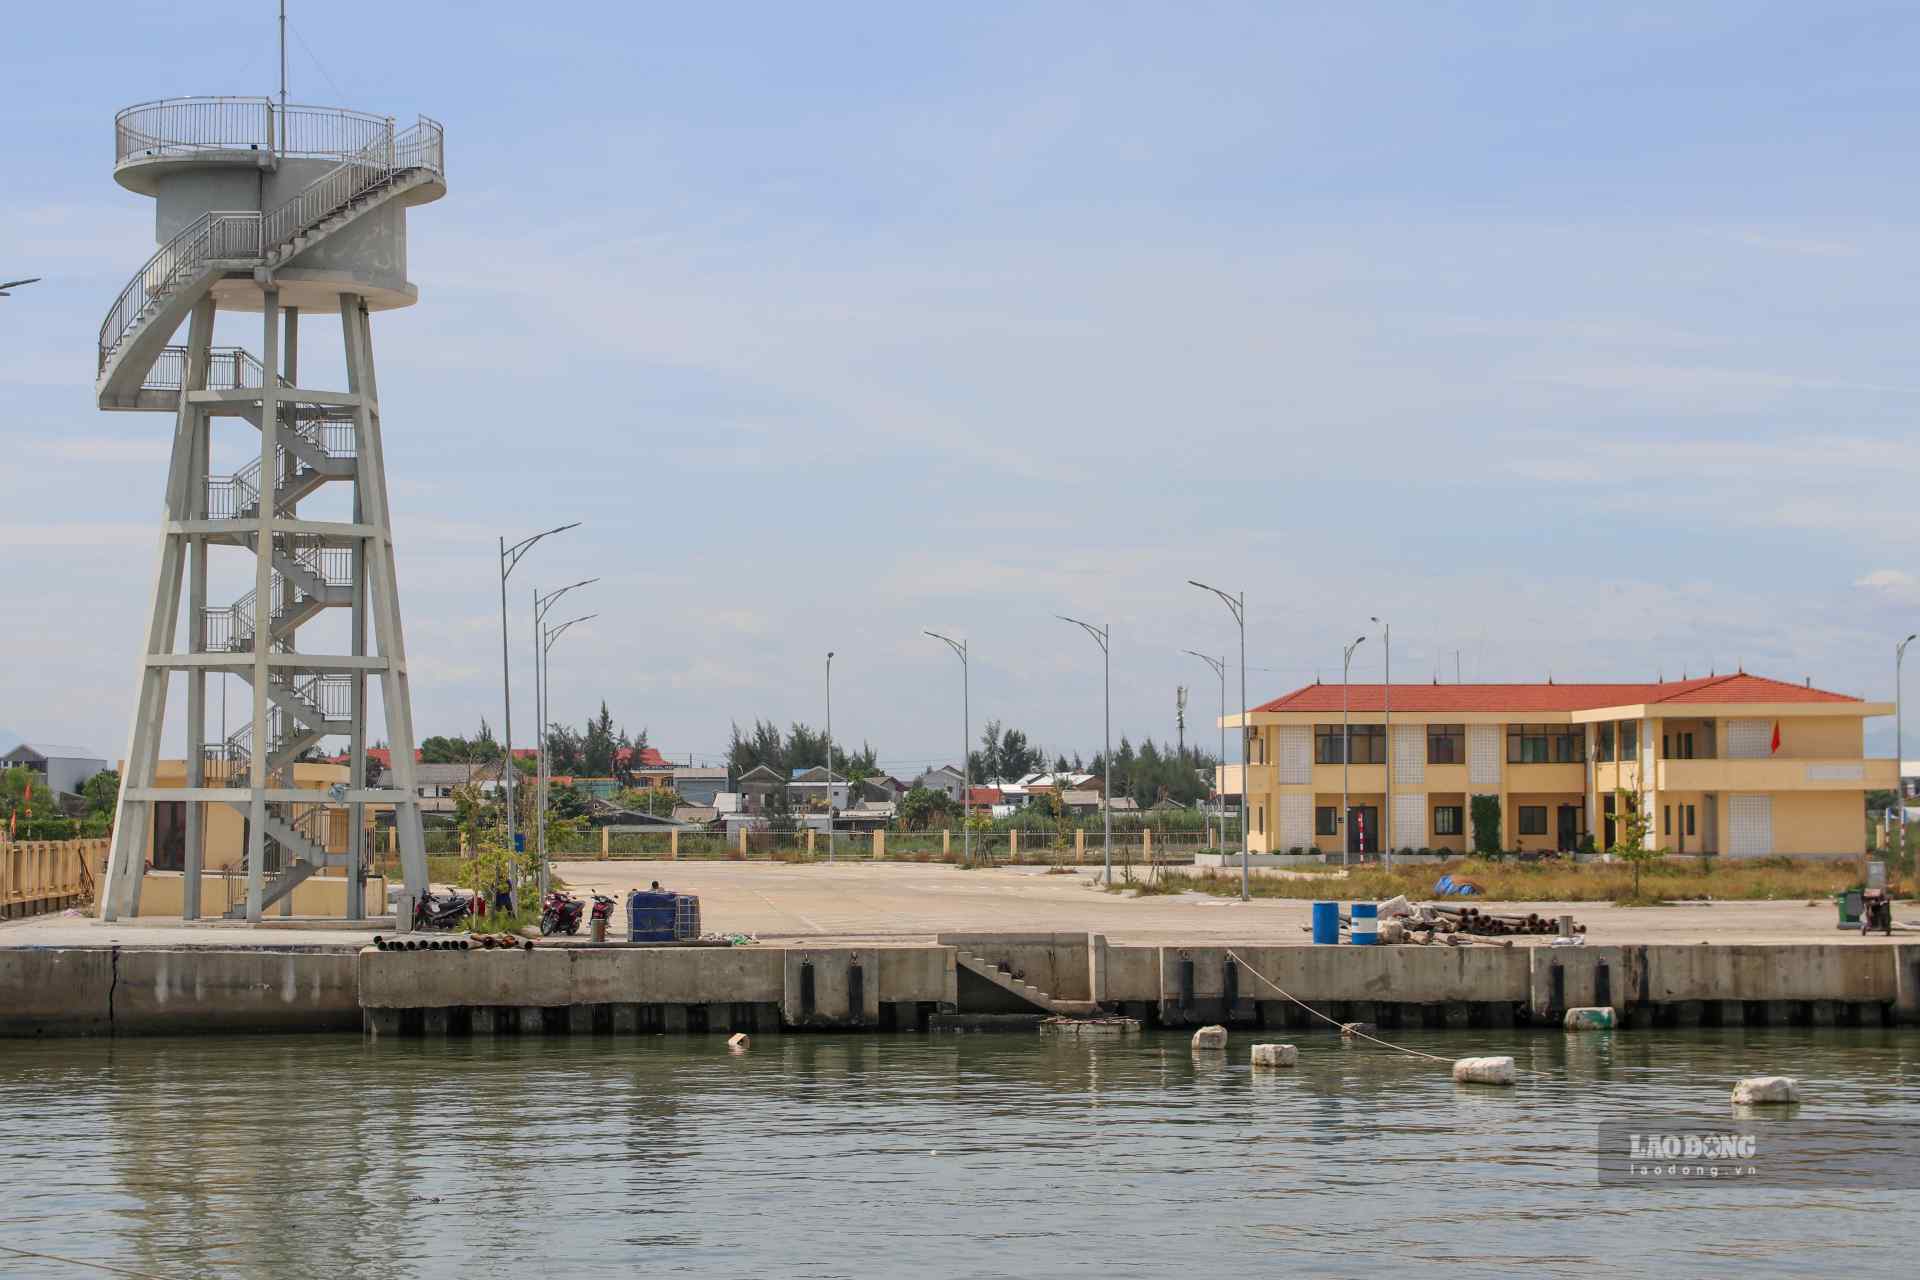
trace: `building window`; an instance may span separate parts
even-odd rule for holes
[[[1463,806],[1453,805],[1439,805],[1433,809],[1433,822],[1434,834],[1448,836],[1462,834],[1463,820]]]
[[[1517,809],[1518,831],[1519,835],[1545,835],[1547,831],[1547,808],[1543,805],[1521,805]]]
[[[1696,835],[1696,806],[1688,803],[1685,807],[1685,835],[1690,836]]]
[[[1352,764],[1384,764],[1386,760],[1386,737],[1383,725],[1351,725]]]
[[[1320,764],[1338,764],[1343,762],[1342,745],[1342,726],[1321,724],[1315,726],[1315,763]]]
[[[1618,727],[1619,758],[1622,762],[1633,760],[1637,755],[1637,721],[1620,721]]]
[[[1595,755],[1595,760],[1609,762],[1614,759],[1614,725],[1610,722],[1603,722],[1597,725]]]
[[[1662,809],[1663,835],[1672,835],[1672,805],[1663,805]]]
[[[1427,763],[1432,764],[1462,764],[1466,763],[1464,724],[1429,724],[1427,728]]]
[[[1338,834],[1338,809],[1333,806],[1318,806],[1315,810],[1315,832],[1317,836],[1334,836]]]
[[[1584,730],[1579,725],[1509,724],[1508,729],[1508,762],[1515,764],[1538,763],[1576,763],[1584,760]]]
[[[1256,806],[1256,831],[1264,835],[1264,804]]]
[[[1315,761],[1319,764],[1338,764],[1343,762],[1342,748],[1343,738],[1350,735],[1351,745],[1351,762],[1357,764],[1384,764],[1386,759],[1385,731],[1382,725],[1352,725],[1348,730],[1337,724],[1315,725]]]

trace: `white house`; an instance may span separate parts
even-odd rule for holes
[[[40,777],[44,785],[57,795],[63,794],[78,795],[86,780],[109,767],[108,761],[86,748],[63,744],[24,742],[0,756],[0,769],[24,768]]]

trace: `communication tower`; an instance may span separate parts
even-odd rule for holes
[[[155,200],[157,250],[115,300],[98,335],[97,396],[100,409],[166,412],[174,418],[150,621],[141,645],[136,696],[100,917],[136,916],[150,847],[181,851],[184,917],[223,913],[255,920],[322,868],[339,868],[353,887],[364,882],[368,805],[391,806],[407,892],[425,891],[427,871],[414,778],[414,744],[370,318],[418,300],[406,273],[406,211],[445,194],[443,126],[428,117],[398,129],[393,118],[342,108],[290,105],[280,98],[177,98],[127,107],[115,117],[115,181]],[[230,806],[244,821],[244,863],[227,868],[225,904],[201,902],[209,819],[216,806]],[[322,389],[301,378],[301,336],[317,320],[340,334],[346,388]],[[155,785],[170,683],[185,677],[185,787]],[[210,677],[234,676],[250,693],[244,718],[227,734],[207,706]],[[259,317],[259,353],[214,343],[216,319],[231,312]],[[303,779],[297,766],[324,746],[348,760],[345,785]],[[369,696],[376,685],[389,755],[378,779],[369,776]],[[214,462],[238,444],[247,460],[229,473]],[[345,893],[347,918],[362,915],[362,892]],[[230,579],[237,595],[210,595]]]

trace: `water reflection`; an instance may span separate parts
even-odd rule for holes
[[[1731,1080],[1761,1070],[1799,1074],[1813,1086],[1806,1113],[1877,1114],[1891,1124],[1920,1125],[1914,1036],[1878,1029],[1734,1028],[1655,1034],[1398,1033],[1404,1043],[1446,1056],[1498,1050],[1547,1075],[1510,1090],[1454,1087],[1444,1066],[1301,1032],[1298,1068],[1252,1071],[1243,1034],[1223,1054],[1193,1055],[1183,1035],[1072,1041],[1019,1036],[760,1036],[750,1054],[727,1055],[717,1037],[366,1042],[356,1037],[16,1043],[0,1048],[0,1177],[10,1192],[0,1245],[82,1257],[164,1276],[462,1277],[531,1269],[596,1274],[619,1269],[838,1275],[1151,1273],[1261,1265],[1341,1275],[1418,1258],[1470,1274],[1517,1256],[1538,1273],[1591,1276],[1595,1257],[1620,1270],[1703,1275],[1738,1262],[1787,1271],[1825,1269],[1840,1248],[1854,1272],[1893,1274],[1893,1258],[1874,1247],[1902,1199],[1892,1194],[1813,1198],[1749,1187],[1604,1192],[1593,1183],[1594,1124],[1640,1111],[1726,1118]]]

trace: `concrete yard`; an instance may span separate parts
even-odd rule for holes
[[[1305,900],[1257,899],[1250,904],[1198,894],[1135,899],[1096,890],[1091,867],[1069,875],[1048,875],[1040,867],[970,871],[934,864],[580,861],[556,863],[556,873],[581,894],[594,889],[617,893],[658,880],[669,888],[699,894],[707,931],[748,933],[770,940],[847,938],[928,941],[941,932],[1101,932],[1116,942],[1167,943],[1231,940],[1282,943],[1305,941],[1310,906]],[[1863,943],[1858,932],[1839,930],[1831,903],[1741,901],[1651,908],[1620,908],[1598,903],[1476,903],[1484,909],[1568,913],[1587,926],[1591,943]],[[187,926],[155,919],[106,925],[82,916],[61,914],[0,923],[0,947],[91,945],[258,945],[322,947],[363,944],[371,932],[222,923]],[[1920,907],[1902,905],[1895,919],[1920,918]]]

